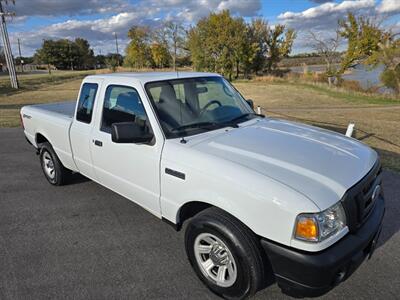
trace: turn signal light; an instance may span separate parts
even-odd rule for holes
[[[305,240],[310,241],[317,241],[318,239],[318,226],[316,220],[313,218],[301,216],[297,219],[296,230],[295,235],[296,233],[296,238]]]

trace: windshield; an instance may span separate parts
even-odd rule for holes
[[[197,78],[189,78],[152,82],[146,84],[146,90],[155,109],[163,130],[167,138],[173,138],[195,134],[228,126],[237,127],[237,123],[245,121],[256,116],[254,112],[248,104],[238,92],[222,77],[199,77]]]

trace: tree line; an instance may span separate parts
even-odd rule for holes
[[[271,25],[263,18],[257,18],[247,22],[241,17],[233,16],[226,10],[218,13],[212,13],[190,26],[185,26],[181,23],[169,21],[156,28],[133,25],[128,32],[129,42],[125,50],[125,56],[113,54],[95,56],[87,40],[78,38],[73,41],[64,39],[58,40],[45,40],[42,46],[36,53],[34,57],[37,63],[52,65],[60,69],[90,69],[107,66],[114,70],[119,66],[137,69],[144,68],[172,68],[189,66],[198,71],[208,71],[220,73],[230,79],[253,74],[279,74],[278,64],[291,53],[296,34],[294,30],[281,24]],[[337,28],[333,28],[334,38],[324,39],[310,30],[311,43],[314,50],[326,63],[326,74],[330,84],[332,79],[340,80],[345,71],[357,64],[364,63],[372,68],[381,65],[385,66],[381,77],[382,83],[400,94],[400,36],[366,16],[357,16],[350,13],[339,21]],[[338,48],[345,41],[348,49],[339,53]]]
[[[124,58],[110,55],[106,57],[95,56],[87,40],[79,38],[72,41],[66,39],[54,40],[45,40],[34,56],[37,63],[52,65],[59,69],[87,69],[92,68],[97,64],[105,64],[114,69],[120,65],[137,69],[144,68],[159,68],[183,66],[190,66],[199,71],[210,71],[220,73],[230,78],[237,77],[241,74],[247,76],[252,73],[275,72],[281,59],[289,55],[296,35],[294,30],[281,25],[270,26],[267,21],[261,18],[253,19],[250,23],[246,23],[242,17],[233,17],[228,10],[218,13],[212,13],[195,24],[189,27],[177,22],[167,21],[157,28],[151,28],[147,26],[132,26],[128,32],[129,43],[126,49]]]

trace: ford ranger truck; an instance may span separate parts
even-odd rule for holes
[[[189,262],[200,279],[211,291],[226,299],[243,299],[254,294],[274,279],[285,293],[297,296],[315,296],[323,294],[348,278],[361,263],[373,253],[380,232],[385,209],[381,181],[381,165],[377,153],[369,147],[353,138],[315,127],[263,116],[255,113],[250,100],[246,101],[230,83],[218,74],[183,72],[164,73],[123,73],[89,76],[84,79],[76,102],[24,106],[20,111],[26,138],[37,149],[44,175],[51,185],[61,185],[66,183],[71,173],[79,173],[129,199],[179,230],[185,225],[185,246]]]

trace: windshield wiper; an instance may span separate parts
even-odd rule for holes
[[[174,132],[179,131],[183,131],[187,129],[213,129],[225,127],[233,127],[237,128],[238,126],[237,124],[230,121],[228,122],[219,123],[215,122],[202,122],[189,124],[180,126],[172,129],[171,131]]]
[[[243,114],[238,116],[232,119],[225,123],[227,124],[234,123],[246,117],[251,116],[256,116],[264,118],[265,116],[261,114],[253,113],[245,113]]]
[[[201,122],[188,124],[176,127],[170,130],[173,132],[186,131],[186,129],[209,129],[209,130],[226,127],[230,127],[237,128],[239,127],[237,123],[237,121],[238,121],[244,118],[252,115],[257,116],[264,118],[266,116],[254,113],[245,113],[232,119],[226,122],[219,123],[217,122]]]
[[[186,129],[199,129],[197,128],[203,129],[207,129],[212,128],[218,124],[214,122],[200,122],[198,123],[193,123],[184,125],[171,129],[172,132],[178,131],[182,131]]]

